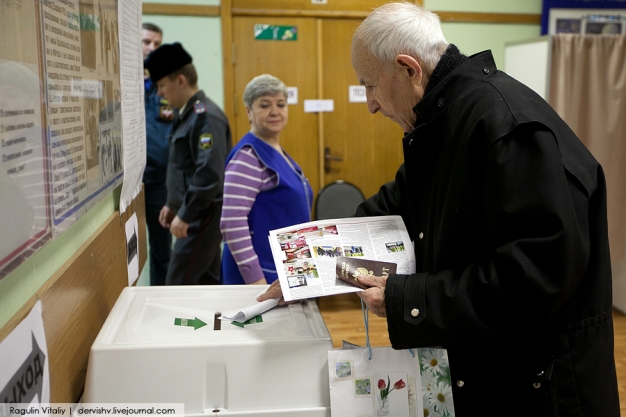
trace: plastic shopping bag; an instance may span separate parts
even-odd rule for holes
[[[328,351],[329,379],[331,407],[331,417],[380,416],[394,417],[399,416],[422,417],[426,415],[448,417],[454,417],[450,372],[446,350],[439,348],[422,348],[406,350],[395,350],[390,347],[374,347],[370,349],[352,346]]]

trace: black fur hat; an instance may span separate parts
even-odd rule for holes
[[[180,43],[175,43],[171,44],[163,44],[148,55],[144,61],[144,68],[148,70],[152,82],[156,83],[157,81],[166,76],[192,62],[192,57],[184,49]]]

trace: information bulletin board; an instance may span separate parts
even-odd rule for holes
[[[3,221],[3,236],[0,240],[0,279],[21,263],[38,248],[61,233],[122,182],[124,175],[124,145],[122,139],[122,93],[120,86],[120,68],[125,68],[120,47],[117,0],[0,0],[0,89],[0,211]],[[138,75],[142,73],[140,55],[131,59]],[[137,53],[141,55],[140,38],[130,40],[137,43]],[[139,20],[136,25],[140,29],[141,3],[137,2]],[[135,98],[137,107],[142,108],[143,96]],[[144,86],[142,80],[137,77],[138,85]]]

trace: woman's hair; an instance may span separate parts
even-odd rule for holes
[[[269,74],[262,74],[252,79],[245,88],[243,95],[244,104],[249,107],[252,107],[253,102],[259,97],[267,95],[276,95],[280,93],[284,94],[285,98],[287,98],[287,88],[281,80]]]
[[[413,3],[405,2],[395,2],[386,4],[374,10],[355,31],[353,38],[353,46],[358,45],[366,48],[380,63],[390,63],[400,54],[410,55],[422,62],[431,74],[441,57],[449,45],[442,33],[439,16]]]

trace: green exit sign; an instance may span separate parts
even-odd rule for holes
[[[297,41],[297,26],[283,26],[263,24],[254,24],[254,40],[268,40],[291,41]]]

